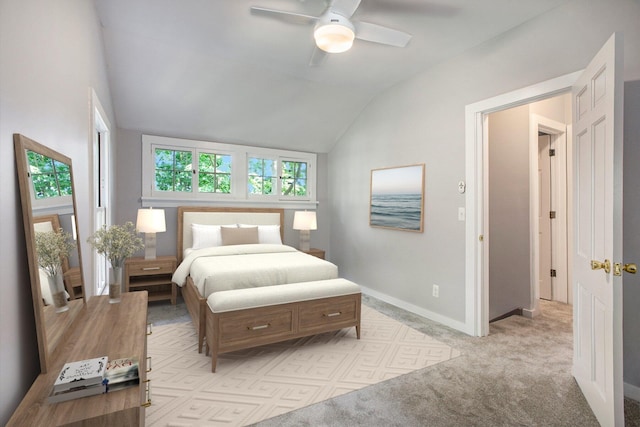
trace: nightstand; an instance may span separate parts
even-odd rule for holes
[[[173,305],[176,305],[177,293],[177,287],[171,280],[177,265],[177,260],[175,256],[160,256],[155,259],[145,259],[141,257],[128,258],[125,263],[124,274],[125,292],[148,290],[148,301],[170,300]]]
[[[315,248],[311,248],[307,251],[303,251],[306,253],[313,256],[317,257],[321,259],[325,259],[325,251],[320,249]]]

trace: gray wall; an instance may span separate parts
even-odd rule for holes
[[[489,319],[493,319],[519,308],[531,309],[530,262],[529,177],[529,104],[491,114],[489,118],[489,234]]]
[[[121,224],[127,221],[136,222],[137,210],[141,208],[142,180],[141,168],[142,160],[142,131],[119,129],[115,150],[115,154],[118,172],[115,178],[115,210],[114,223]],[[317,210],[318,230],[311,232],[311,247],[327,250],[326,257],[330,258],[329,247],[329,231],[330,223],[328,219],[327,166],[327,154],[317,154],[317,190],[318,206]],[[176,255],[177,241],[177,207],[164,207],[160,204],[154,204],[154,208],[164,208],[167,231],[163,233],[157,233],[157,255]],[[288,208],[285,212],[284,243],[295,247],[299,246],[299,233],[292,229],[293,219],[295,210]],[[215,141],[224,143],[226,141]]]
[[[0,169],[2,218],[0,232],[0,247],[3,277],[0,298],[0,409],[0,426],[5,424],[40,371],[18,185],[16,175],[12,134],[20,133],[72,158],[78,207],[77,218],[81,243],[89,234],[90,224],[91,140],[89,102],[90,87],[94,88],[112,122],[113,118],[99,25],[92,2],[83,0],[48,1],[38,0],[0,1]],[[81,244],[85,279],[91,276],[90,247]]]
[[[623,217],[623,229],[624,233],[623,248],[624,262],[640,264],[640,169],[638,165],[640,161],[640,80],[625,83],[624,154],[624,177],[623,192],[624,196]],[[640,388],[640,274],[632,275],[623,273],[623,320],[624,374],[625,382]]]
[[[465,177],[465,106],[472,103],[582,69],[615,31],[624,31],[624,77],[626,81],[640,80],[640,3],[632,0],[610,1],[574,1],[418,75],[378,96],[362,113],[329,154],[329,181],[332,257],[338,264],[342,275],[400,302],[414,305],[439,317],[462,323],[465,319],[465,224],[457,220],[457,208],[464,205],[464,197],[457,193],[457,182]],[[425,232],[421,234],[376,229],[368,227],[369,176],[372,168],[412,164],[417,162],[426,162]],[[625,327],[640,329],[640,319],[635,315]],[[440,298],[431,297],[432,283],[440,284]],[[640,352],[627,355],[628,360],[640,360]],[[625,377],[630,382],[640,386],[640,379]]]

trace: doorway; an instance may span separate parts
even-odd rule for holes
[[[566,94],[563,98],[552,98],[531,105],[539,114],[531,114],[530,137],[531,155],[537,157],[537,175],[531,183],[531,202],[537,204],[536,221],[531,224],[532,236],[537,236],[537,248],[533,247],[531,260],[534,266],[538,266],[538,276],[534,279],[537,284],[539,293],[532,293],[532,301],[541,298],[569,304],[573,303],[570,262],[571,222],[570,212],[572,180],[571,176],[571,124],[572,116],[570,95]],[[548,107],[554,103],[564,110],[564,118],[556,116],[557,120],[552,120],[547,114],[543,115],[540,107],[548,109],[544,113],[553,111]]]
[[[567,125],[571,120],[571,97],[565,94],[497,111],[487,115],[488,132],[486,166],[488,174],[485,196],[489,235],[485,240],[487,258],[489,305],[489,319],[498,319],[514,313],[521,313],[529,318],[539,313],[539,298],[567,302],[568,281],[567,252]]]
[[[488,290],[489,276],[487,247],[490,245],[491,235],[489,228],[488,204],[484,201],[489,189],[489,172],[484,163],[488,156],[489,145],[481,141],[488,141],[489,124],[489,114],[510,108],[525,105],[569,92],[581,72],[575,72],[528,87],[469,105],[465,108],[466,124],[467,191],[465,200],[468,211],[476,213],[466,222],[466,269],[469,273],[466,278],[466,311],[465,330],[470,334],[477,336],[487,336],[489,331],[489,294]],[[527,284],[538,275],[537,268],[531,268],[527,275],[528,279]],[[530,165],[528,169],[537,175],[537,169]],[[533,312],[538,295],[533,295]],[[537,292],[538,286],[533,286],[532,294]],[[529,239],[530,244],[537,241],[537,239]],[[529,206],[538,206],[529,202]],[[537,266],[537,262],[531,264]],[[537,144],[535,150],[537,154]]]

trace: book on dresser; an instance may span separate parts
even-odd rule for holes
[[[107,392],[104,384],[100,383],[95,385],[85,386],[80,386],[72,388],[68,390],[57,392],[53,391],[47,398],[47,403],[57,403],[80,398],[85,397],[101,394]]]
[[[139,362],[137,358],[133,357],[124,358],[109,360],[106,370],[105,377],[106,391],[111,392],[139,384]]]
[[[58,393],[80,388],[98,385],[102,386],[102,382],[105,376],[106,369],[108,360],[107,356],[66,363],[65,364],[56,378],[53,388],[53,393]]]

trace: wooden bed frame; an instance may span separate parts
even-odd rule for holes
[[[191,224],[229,225],[233,224],[270,225],[280,225],[281,239],[284,235],[284,209],[274,208],[225,208],[190,206],[178,207],[178,229],[177,250],[178,264],[183,260],[184,249],[192,247],[192,237]],[[206,297],[202,296],[189,276],[181,291],[193,323],[198,333],[198,353],[202,352],[205,335],[207,306]]]

